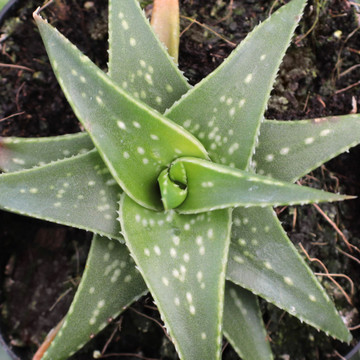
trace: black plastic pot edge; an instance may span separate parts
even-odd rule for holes
[[[360,341],[345,357],[346,360],[354,359],[355,360],[357,359],[360,358]],[[356,359],[355,358],[356,356]]]
[[[0,334],[0,347],[9,355],[11,359],[16,360],[21,360],[8,346],[1,333]]]
[[[2,25],[6,18],[7,18],[13,15],[14,13],[18,8],[22,0],[9,0],[0,12],[0,26]]]

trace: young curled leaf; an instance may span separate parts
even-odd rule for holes
[[[267,206],[289,205],[328,201],[338,201],[347,199],[352,197],[330,193],[296,185],[232,168],[196,158],[187,158],[178,158],[172,165],[169,171],[170,175],[166,181],[171,181],[171,169],[181,164],[185,171],[186,175],[186,183],[187,193],[186,198],[181,192],[181,198],[185,199],[176,209],[177,212],[185,214],[198,213],[218,209],[234,207]],[[173,192],[167,192],[168,187],[161,186],[162,198],[167,204],[174,203],[173,198]],[[174,177],[174,173],[172,179],[174,183],[183,181],[185,177],[178,178]]]
[[[185,182],[176,181],[178,178],[171,178],[171,171],[175,167],[173,166],[169,169],[165,169],[159,174],[158,181],[159,185],[161,194],[161,199],[165,210],[173,209],[177,207],[182,204],[185,200],[187,196],[187,190],[186,179]],[[174,165],[179,165],[183,167],[182,163],[179,162]]]

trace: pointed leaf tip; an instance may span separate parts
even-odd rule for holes
[[[235,283],[240,285],[268,301],[285,310],[294,316],[316,328],[321,330],[342,341],[347,341],[351,340],[351,335],[320,283],[285,233],[275,213],[270,207],[265,208],[238,208],[233,211],[232,241],[230,251],[227,273],[227,278]]]
[[[213,72],[185,94],[180,101],[174,104],[166,114],[172,120],[183,126],[202,141],[212,160],[218,163],[230,165],[231,164],[240,169],[244,169],[248,167],[257,142],[260,127],[274,81],[284,54],[289,45],[298,21],[301,15],[307,0],[292,0],[275,12],[271,16],[258,26],[243,40],[226,60]]]

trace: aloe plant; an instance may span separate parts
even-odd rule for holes
[[[292,0],[251,32],[221,66],[192,89],[148,24],[136,0],[120,1],[109,0],[109,70],[107,74],[102,71],[35,11],[34,16],[59,83],[79,120],[86,129],[86,133],[40,139],[2,138],[0,165],[7,173],[0,175],[0,207],[6,210],[87,230],[95,233],[82,281],[63,324],[42,359],[66,359],[79,349],[125,308],[149,290],[181,359],[219,359],[223,334],[243,359],[272,359],[256,294],[305,322],[343,341],[351,341],[351,336],[332,302],[286,235],[271,206],[345,200],[349,197],[291,184],[295,180],[326,161],[360,142],[360,117],[356,115],[286,122],[263,120],[264,112],[277,71],[307,0]]]

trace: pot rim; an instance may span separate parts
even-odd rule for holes
[[[9,355],[11,359],[16,360],[22,360],[11,350],[13,349],[10,349],[1,332],[0,333],[0,344],[1,348],[5,351],[7,355]]]
[[[0,26],[4,23],[5,19],[13,15],[13,11],[14,13],[22,2],[22,0],[9,0],[0,11]]]
[[[349,360],[353,358],[353,356],[355,356],[359,354],[360,354],[360,342],[358,342],[353,348],[345,357],[346,360]]]

